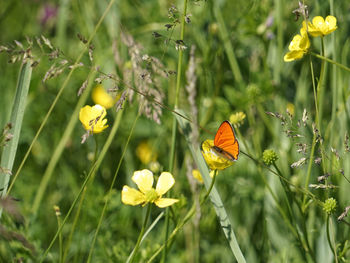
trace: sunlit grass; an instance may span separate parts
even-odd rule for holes
[[[211,262],[267,262],[344,262],[349,258],[349,195],[350,173],[349,47],[348,32],[350,23],[347,1],[316,1],[312,2],[280,1],[127,1],[62,1],[56,3],[8,1],[2,6],[0,21],[2,36],[0,41],[1,93],[0,125],[3,130],[0,142],[2,156],[0,186],[5,198],[1,200],[0,261],[51,262]],[[237,161],[226,160],[230,167],[215,173],[212,180],[200,150],[201,142],[213,138],[223,120],[231,121],[241,150]],[[122,204],[122,186],[137,187],[132,179],[133,173],[144,169],[152,171],[156,182],[163,171],[170,171],[176,182],[166,196],[156,190],[145,192],[139,207]],[[88,114],[79,123],[79,110],[102,104],[107,110],[92,117]],[[166,210],[155,205],[163,198],[175,198],[179,200]],[[337,19],[326,29],[318,16],[325,18],[331,14]],[[191,176],[196,168],[200,171],[204,185]],[[304,32],[299,31],[306,19],[312,22]],[[28,96],[20,94],[30,83]],[[15,116],[23,112],[23,121]],[[287,53],[289,63],[282,60]],[[22,64],[30,58],[31,64]]]

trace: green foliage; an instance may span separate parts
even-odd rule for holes
[[[310,52],[294,62],[284,63],[283,58],[294,35],[298,33],[304,18],[302,14],[297,21],[292,11],[302,8],[297,1],[273,0],[255,1],[187,1],[187,15],[182,23],[183,1],[55,1],[3,1],[0,13],[1,38],[0,43],[0,103],[1,153],[12,139],[10,121],[22,62],[30,59],[32,74],[13,168],[1,167],[1,176],[10,176],[9,194],[0,201],[3,212],[0,221],[0,262],[38,262],[47,250],[46,262],[60,262],[64,253],[66,262],[85,262],[91,254],[90,262],[125,262],[135,247],[146,215],[146,208],[123,205],[120,194],[124,184],[134,186],[131,177],[135,170],[152,169],[156,177],[173,166],[172,173],[176,181],[168,196],[181,200],[168,210],[152,207],[145,234],[133,262],[146,262],[157,253],[156,263],[166,256],[165,262],[234,262],[234,255],[225,236],[226,230],[220,222],[210,201],[200,204],[207,190],[192,177],[192,170],[198,168],[188,146],[198,154],[201,140],[212,139],[221,122],[242,111],[246,117],[234,128],[241,152],[237,161],[230,167],[218,173],[214,188],[220,195],[227,217],[223,222],[229,221],[246,262],[346,262],[350,257],[348,213],[350,209],[350,157],[349,153],[350,107],[349,38],[350,21],[348,1],[307,1],[309,17],[333,15],[337,18],[338,29],[321,40],[310,36]],[[121,95],[117,105],[106,112],[109,126],[104,132],[91,136],[81,145],[82,136],[86,133],[78,119],[78,113],[83,104],[94,105],[89,92],[99,83],[113,95]],[[173,125],[175,116],[192,124],[191,135]],[[139,157],[138,152],[153,152],[155,159],[151,162]],[[60,221],[63,225],[59,234],[54,205],[60,206]],[[107,140],[116,121],[119,130]],[[164,211],[166,215],[149,228],[152,223]],[[60,235],[63,239],[62,245],[52,238]],[[165,244],[165,227],[171,240]],[[183,55],[182,64],[178,65],[180,49]],[[97,160],[99,165],[95,174],[91,175]],[[176,99],[179,112],[173,112]],[[273,153],[266,154],[266,149],[274,149]],[[185,36],[180,38],[182,24]]]

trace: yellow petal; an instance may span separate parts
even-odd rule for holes
[[[328,28],[327,33],[328,34],[336,30],[337,28],[337,21],[335,17],[333,16],[327,16],[325,20],[325,22]]]
[[[143,204],[142,203],[146,201],[145,200],[144,194],[137,190],[129,187],[130,186],[125,185],[122,190],[121,195],[122,201],[124,204],[136,206],[135,205]]]
[[[202,154],[207,164],[211,170],[222,170],[232,165],[233,163],[234,162],[222,156],[214,150],[211,148],[215,145],[213,140],[207,140],[203,142],[201,146]]]
[[[323,17],[319,16],[317,16],[312,19],[312,24],[317,28],[321,28],[324,24],[325,23]]]
[[[135,182],[142,193],[145,193],[151,189],[153,185],[153,174],[150,170],[146,169],[139,171],[135,171],[132,177],[132,180]]]
[[[98,85],[93,89],[92,94],[92,99],[94,102],[95,103],[103,106],[107,109],[112,108],[115,103],[115,101],[111,95],[106,92],[102,85]]]
[[[178,199],[166,198],[161,198],[156,201],[155,200],[155,204],[159,207],[162,208],[170,206],[179,201]]]
[[[301,35],[297,34],[298,35],[295,35],[290,43],[289,47],[288,47],[290,51],[297,50],[301,49],[299,47],[300,42],[302,38]]]
[[[83,125],[85,130],[91,131],[94,133],[99,133],[101,132],[109,126],[105,124],[107,123],[107,119],[103,119],[106,115],[106,109],[102,106],[97,104],[92,107],[87,105],[82,108],[81,109],[79,113],[79,118]]]
[[[284,57],[284,61],[287,62],[293,61],[299,59],[303,57],[304,53],[304,51],[300,50],[298,51],[291,51],[287,53]]]
[[[172,175],[168,172],[162,172],[159,178],[156,186],[156,190],[159,196],[161,196],[164,194],[174,185],[175,181]]]
[[[198,169],[194,169],[193,171],[192,169],[192,175],[198,182],[202,184],[203,183],[203,179],[201,175],[199,170]]]

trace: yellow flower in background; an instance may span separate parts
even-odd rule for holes
[[[325,20],[322,16],[317,16],[312,19],[312,23],[308,22],[307,26],[308,24],[307,30],[310,35],[314,37],[323,36],[327,35],[336,30],[337,28],[337,21],[335,17],[333,16],[327,16]],[[304,20],[303,23],[303,27],[306,31],[306,24]]]
[[[149,203],[155,203],[158,207],[162,208],[170,206],[179,201],[178,199],[166,198],[161,197],[174,185],[175,181],[172,175],[168,172],[162,172],[159,178],[155,189],[152,187],[154,179],[153,174],[150,170],[145,169],[140,171],[135,171],[131,179],[138,185],[139,191],[124,184],[121,195],[122,202],[127,205],[140,205],[144,206]]]
[[[90,131],[95,134],[96,134],[101,132],[109,126],[105,124],[107,123],[107,119],[103,119],[106,115],[106,109],[102,106],[97,104],[92,107],[88,105],[87,105],[82,108],[81,109],[79,113],[79,119],[83,125],[85,130]]]
[[[152,149],[152,148],[148,141],[143,141],[137,146],[136,150],[136,154],[137,156],[143,164],[148,164],[153,161],[156,161],[157,157],[157,153],[153,152]]]
[[[193,169],[192,171],[192,175],[199,183],[203,184],[203,180],[200,172],[198,169]]]
[[[204,182],[201,174],[199,170],[198,169],[194,169],[193,171],[192,169],[192,175],[200,184],[204,184],[202,183]],[[214,176],[215,172],[216,171],[212,170],[209,173],[209,175],[212,179]]]
[[[232,165],[234,162],[224,156],[222,156],[217,152],[216,152],[212,149],[214,145],[214,140],[206,140],[201,144],[202,149],[201,150],[204,158],[207,164],[211,170],[222,170]]]
[[[286,111],[292,116],[294,116],[295,111],[295,107],[294,104],[293,104],[289,102],[287,104]]]
[[[98,104],[108,109],[114,106],[115,103],[119,100],[120,96],[121,95],[117,95],[116,98],[114,98],[108,93],[106,91],[103,87],[102,85],[98,85],[93,89],[92,94],[92,99],[96,105],[97,104]]]
[[[231,114],[230,118],[229,119],[231,124],[236,128],[240,127],[244,122],[245,117],[246,119],[246,114],[242,112],[236,112],[238,113]]]
[[[287,62],[293,61],[299,59],[303,57],[305,53],[307,53],[310,46],[310,42],[305,28],[301,28],[300,31],[300,35],[298,34],[294,36],[288,48],[289,48],[289,52],[284,56],[284,61]]]

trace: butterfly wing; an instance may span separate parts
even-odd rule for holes
[[[223,154],[228,158],[232,160],[237,160],[239,152],[239,145],[237,140],[236,139],[233,128],[229,122],[228,121],[224,121],[220,126],[215,136],[214,141],[214,146],[216,150]]]

